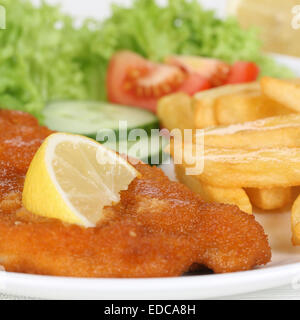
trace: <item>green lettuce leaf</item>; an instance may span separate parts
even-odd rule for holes
[[[261,53],[261,45],[255,30],[242,30],[234,19],[221,20],[215,17],[214,12],[202,9],[197,0],[169,0],[166,6],[160,6],[153,0],[135,0],[129,8],[113,4],[111,17],[101,22],[89,18],[79,27],[74,27],[74,18],[62,13],[59,6],[48,5],[43,0],[40,6],[36,7],[28,0],[0,0],[0,4],[6,8],[7,30],[0,30],[0,107],[27,111],[42,120],[41,112],[48,101],[68,99],[95,99],[106,100],[106,71],[110,57],[117,51],[123,49],[131,50],[155,61],[160,61],[169,54],[187,54],[219,58],[229,62],[244,60],[256,62],[260,67],[263,75],[283,77],[292,77],[292,72]]]

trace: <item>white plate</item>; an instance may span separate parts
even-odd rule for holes
[[[256,218],[264,227],[269,237],[273,255],[271,263],[264,267],[255,270],[225,274],[218,274],[148,279],[92,279],[57,277],[32,275],[4,272],[0,272],[0,291],[7,294],[37,298],[60,299],[157,299],[192,299],[215,298],[228,296],[273,288],[289,284],[297,289],[300,289],[300,247],[292,247],[291,242],[290,212],[272,213],[256,214]],[[163,169],[170,178],[174,180],[173,165],[163,165]]]
[[[0,292],[15,295],[40,298],[67,299],[193,299],[222,297],[268,289],[290,284],[300,289],[300,248],[295,248],[291,244],[290,212],[285,213],[278,213],[256,214],[258,221],[260,221],[269,237],[272,249],[272,262],[266,266],[255,270],[228,274],[191,276],[168,278],[144,279],[90,279],[57,277],[30,275],[4,272],[0,272]],[[300,75],[300,59],[276,55],[277,60],[288,65]],[[165,172],[174,180],[173,166],[164,166]]]

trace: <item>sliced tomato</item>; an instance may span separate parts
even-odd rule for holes
[[[191,73],[187,78],[182,85],[179,90],[180,91],[184,92],[190,95],[193,95],[198,92],[212,88],[212,85],[210,81],[202,76],[196,73]]]
[[[107,86],[108,98],[110,102],[119,104],[135,106],[147,109],[155,112],[158,99],[165,95],[179,91],[185,92],[189,94],[193,94],[198,91],[209,88],[211,84],[206,79],[195,74],[191,74],[174,65],[169,65],[153,63],[134,53],[127,51],[122,51],[114,55],[110,62],[107,75]]]
[[[256,63],[239,61],[234,64],[231,68],[226,84],[231,84],[242,83],[251,82],[257,80],[259,73],[259,67],[255,64]]]
[[[202,77],[208,79],[213,86],[218,86],[222,85],[226,82],[230,69],[230,65],[222,61],[217,59],[207,58],[192,56],[180,56],[174,55],[176,56],[170,56],[165,59],[165,62],[170,65],[175,65],[188,72],[197,74]]]
[[[175,91],[178,90],[186,78],[186,74],[178,68],[171,66],[167,66],[153,63],[134,53],[127,51],[123,51],[115,54],[112,58],[109,65],[107,76],[107,83],[108,97],[109,101],[115,103],[140,107],[154,111],[156,110],[157,100],[162,96]]]

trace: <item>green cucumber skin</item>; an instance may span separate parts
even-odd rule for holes
[[[152,129],[159,129],[160,127],[159,121],[156,121],[152,123],[145,126],[141,126],[130,128],[127,129],[127,135],[129,134],[131,130],[136,129],[141,129],[145,130],[147,134],[150,134]],[[90,134],[82,134],[84,135],[95,140],[97,140],[97,133],[94,133]],[[121,131],[112,129],[115,132],[116,136],[118,142],[119,140],[120,132]]]
[[[45,118],[45,123],[53,130],[83,135],[93,139],[97,141],[97,136],[98,132],[95,132],[95,119],[99,119],[99,126],[104,124],[100,121],[104,118],[104,121],[112,115],[112,119],[115,119],[115,125],[106,127],[109,130],[113,130],[116,136],[116,142],[121,142],[126,133],[121,129],[117,127],[118,121],[127,119],[134,121],[129,121],[127,131],[127,137],[132,130],[137,129],[144,129],[150,139],[151,134],[151,130],[160,128],[160,124],[158,118],[150,112],[146,110],[135,108],[136,112],[132,107],[113,105],[105,102],[89,101],[56,101],[48,104],[44,113]],[[151,165],[151,157],[159,156],[159,162],[152,165],[160,165],[163,159],[163,148],[161,147],[155,149],[151,155],[151,151],[138,160],[140,160]],[[83,127],[82,125],[81,118],[86,116]],[[90,111],[89,107],[95,108],[95,111]],[[75,122],[70,126],[70,119]],[[89,123],[91,123],[94,129],[89,127]],[[94,132],[88,133],[91,128]],[[135,111],[137,114],[137,118],[135,118]],[[76,127],[76,123],[78,120],[78,127]],[[118,112],[120,109],[121,117]],[[126,108],[128,108],[128,116],[127,113]],[[69,114],[71,118],[67,118]],[[99,103],[99,110],[97,108]],[[65,129],[64,126],[64,120],[65,124]],[[110,106],[112,107],[110,111]],[[94,120],[94,122],[89,122]]]
[[[98,132],[96,130],[92,132],[88,132],[88,130],[81,131],[80,129],[78,130],[72,128],[70,129],[63,128],[63,118],[58,112],[65,109],[68,113],[72,112],[72,103],[74,106],[75,110],[86,110],[90,117],[91,115],[88,107],[93,107],[99,105],[99,112],[95,111],[95,114],[99,116],[103,112],[105,120],[105,114],[110,113],[109,108],[112,107],[112,114],[116,114],[116,108],[120,108],[122,114],[123,112],[123,121],[124,119],[124,114],[126,114],[126,109],[128,109],[129,115],[129,120],[133,113],[137,113],[139,120],[140,124],[133,125],[129,122],[129,126],[127,129],[127,134],[133,129],[143,129],[149,134],[151,131],[151,129],[159,129],[160,127],[158,118],[150,112],[142,109],[125,106],[111,104],[106,102],[92,101],[54,101],[49,103],[46,107],[44,112],[45,124],[51,129],[55,131],[61,131],[76,134],[84,135],[88,137],[92,138],[96,140]],[[120,131],[116,126],[112,127],[108,126],[107,129],[112,129],[115,133],[118,141]],[[58,127],[55,121],[55,117],[60,124]],[[143,112],[145,115],[145,121],[143,124]],[[79,115],[78,121],[80,121],[80,117]],[[116,121],[118,121],[116,117]]]
[[[143,162],[152,166],[158,166],[164,162],[162,161],[166,159],[167,158],[163,156],[168,154],[164,153],[164,148],[167,146],[168,142],[162,136],[162,140],[160,140],[160,145],[156,148],[152,149],[148,149],[148,152],[140,157],[134,157],[136,156],[130,154],[130,152],[128,153],[129,157],[136,158],[137,158]],[[119,143],[125,142],[124,141],[120,140],[122,141],[116,141],[117,143],[116,148],[105,143],[103,145],[117,152],[120,152],[120,147]],[[129,151],[130,147],[134,145],[134,143],[130,142],[126,142],[128,143],[127,150]],[[145,143],[150,143],[150,135],[148,135],[148,137],[146,141],[143,142]],[[155,159],[155,163],[150,162]],[[149,148],[151,148],[150,146],[149,144]]]
[[[164,151],[162,150],[160,150],[159,157],[159,163],[157,164],[152,164],[151,161],[151,155],[148,156],[150,157],[141,160],[141,161],[150,165],[151,166],[158,166],[162,164],[163,162],[163,157]]]

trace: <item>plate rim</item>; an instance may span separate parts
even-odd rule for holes
[[[108,296],[113,299],[152,299],[219,298],[231,295],[249,293],[274,288],[293,283],[293,279],[297,280],[300,288],[300,262],[295,262],[282,265],[267,266],[256,269],[225,274],[198,275],[193,276],[161,278],[83,278],[63,277],[17,273],[0,271],[0,294],[2,293],[10,295],[23,296],[34,298],[89,299],[106,299]],[[296,64],[296,73],[300,75],[300,57],[295,57],[277,54],[271,54],[276,60],[284,64],[288,62],[291,64]],[[99,290],[102,284],[106,284],[105,289]],[[137,290],[132,284],[139,285]],[[1,284],[2,280],[5,282],[4,288]]]
[[[200,298],[219,298],[231,295],[247,293],[269,289],[284,285],[291,284],[291,289],[294,282],[298,287],[300,280],[300,262],[284,265],[272,266],[246,271],[223,274],[195,275],[191,276],[155,278],[84,278],[38,275],[9,272],[4,271],[0,272],[0,277],[5,283],[5,287],[0,291],[7,294],[27,296],[34,298],[90,299],[104,299],[108,298],[119,299],[167,299],[171,299]]]

